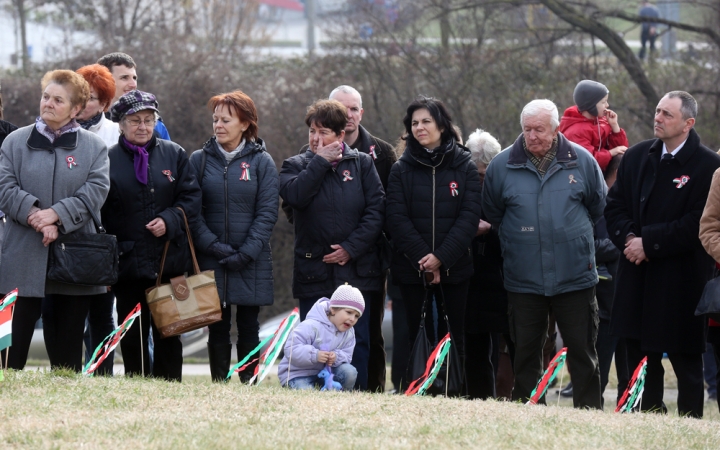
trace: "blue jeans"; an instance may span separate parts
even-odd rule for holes
[[[333,368],[334,381],[341,383],[343,391],[351,391],[354,387],[358,372],[350,363],[344,363],[337,367]],[[324,385],[324,380],[315,375],[313,376],[297,377],[289,380],[288,385],[291,389],[301,389],[299,390],[319,388]]]

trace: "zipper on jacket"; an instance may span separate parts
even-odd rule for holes
[[[225,244],[229,244],[228,241],[229,220],[228,189],[228,170],[229,164],[226,162],[224,169],[224,190],[225,212],[225,227],[224,238]],[[226,308],[226,302],[228,282],[227,267],[224,271],[224,276],[223,309]]]
[[[433,166],[432,171],[433,194],[432,203],[432,251],[435,252],[435,219],[436,197],[435,199],[436,193],[436,167]]]

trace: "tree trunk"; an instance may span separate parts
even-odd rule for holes
[[[559,0],[538,0],[545,6],[564,21],[596,37],[605,43],[610,51],[616,56],[647,101],[646,116],[647,122],[652,124],[653,112],[660,98],[647,77],[640,61],[622,38],[613,30],[601,22],[577,12],[574,8]]]
[[[24,0],[14,0],[13,2],[17,10],[20,25],[21,43],[22,48],[21,50],[22,70],[25,75],[27,75],[29,71],[29,67],[30,63],[28,50],[26,25],[27,17],[27,12],[24,5]]]

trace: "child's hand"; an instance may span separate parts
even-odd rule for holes
[[[328,361],[327,359],[327,364],[331,366],[336,362],[337,356],[335,352],[329,352]]]
[[[317,362],[326,364],[328,363],[331,352],[323,351],[318,351],[317,354]]]

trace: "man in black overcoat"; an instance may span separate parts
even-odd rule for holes
[[[605,215],[609,234],[615,245],[625,253],[620,259],[611,324],[611,332],[626,339],[629,369],[633,372],[644,356],[649,357],[642,404],[643,411],[667,411],[663,402],[663,353],[667,353],[678,379],[678,414],[699,418],[703,415],[704,394],[702,356],[705,349],[705,319],[693,315],[705,284],[712,276],[714,263],[704,250],[699,240],[699,221],[703,211],[714,171],[720,166],[720,157],[703,145],[693,127],[697,113],[697,103],[691,95],[682,91],[671,91],[661,99],[655,111],[654,132],[656,139],[643,141],[628,149],[618,169],[617,181],[608,194]]]

